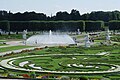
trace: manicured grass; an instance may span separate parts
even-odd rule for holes
[[[120,42],[120,35],[112,35],[111,40],[116,42]]]
[[[82,35],[78,35],[77,38],[84,38],[84,36]]]
[[[10,35],[0,35],[0,39],[22,39],[22,34],[12,34]]]
[[[8,44],[0,44],[0,46],[4,46]]]
[[[96,62],[97,64],[97,60],[94,59],[94,60],[90,62],[95,63],[93,64],[88,64],[88,62],[90,59],[86,60],[88,61],[85,60],[83,60],[83,61],[79,59],[84,56],[73,56],[77,58],[78,59],[74,60],[71,58],[74,57],[70,55],[70,56],[65,57],[67,56],[56,57],[58,58],[53,58],[53,56],[49,57],[51,56],[46,57],[48,56],[40,57],[32,57],[26,58],[18,59],[13,63],[18,66],[19,66],[19,63],[26,61],[30,61],[32,65],[33,62],[36,66],[41,67],[44,69],[48,70],[52,70],[67,71],[96,71],[94,70],[101,71],[110,69],[110,67],[106,65],[97,65]],[[73,66],[71,68],[66,65],[69,64],[75,64],[79,65],[82,64],[86,66],[92,65],[96,66],[96,65],[100,67],[100,69],[95,69],[94,67],[92,68],[85,68],[87,67],[80,68]],[[30,64],[26,64],[26,66],[28,65]],[[58,64],[62,63],[61,64],[61,65]],[[87,65],[86,63],[87,61]]]
[[[110,35],[112,36],[111,39],[112,41],[116,41],[117,45],[112,45],[113,43],[111,45],[113,46],[106,46],[98,44],[101,42],[104,42],[105,38],[105,37],[104,33],[99,36],[101,37],[96,37],[94,38],[96,43],[91,47],[90,48],[86,48],[81,46],[79,47],[75,46],[71,47],[67,46],[68,47],[53,47],[47,48],[40,50],[23,53],[17,54],[13,54],[8,56],[2,57],[0,59],[1,60],[16,57],[32,55],[55,54],[83,54],[83,56],[73,56],[75,55],[69,56],[65,56],[67,55],[62,56],[56,55],[58,56],[51,56],[37,57],[33,57],[20,59],[16,59],[16,61],[12,63],[15,64],[13,65],[19,66],[19,63],[26,61],[30,61],[31,63],[24,65],[27,66],[32,63],[33,65],[34,63],[36,67],[42,67],[44,69],[48,70],[65,71],[100,71],[109,70],[111,67],[107,65],[97,65],[97,66],[101,67],[99,69],[91,68],[79,68],[72,66],[72,68],[70,68],[66,65],[69,64],[78,64],[76,65],[82,64],[90,66],[89,65],[84,63],[96,63],[92,65],[96,66],[97,62],[98,63],[104,63],[120,65],[120,48],[119,35]],[[108,79],[118,80],[120,79],[120,75],[117,75],[120,73],[109,73],[107,74],[95,74],[91,75],[91,74],[86,75],[70,74],[52,74],[52,76],[67,76],[77,78],[76,80],[79,80],[79,77],[83,76],[87,76],[90,79],[96,80],[98,79],[100,80],[105,77],[110,78]],[[13,46],[15,47],[0,48],[0,52],[2,52],[14,50],[26,48],[30,47],[28,46]],[[19,35],[14,34],[16,35],[6,35],[0,36],[0,39],[22,39],[22,34],[17,34]],[[11,74],[29,74],[29,72],[19,71],[15,70],[7,69]],[[101,53],[103,52],[109,52],[109,54],[100,56],[87,56],[87,54],[94,54]],[[81,39],[85,37],[83,35],[79,35],[75,37],[78,39]],[[41,75],[42,76],[48,74],[46,73],[36,73],[37,76]],[[74,60],[72,59],[73,57],[77,59]],[[33,69],[34,68],[28,67],[29,69]],[[2,72],[0,69],[0,72],[4,73],[3,69]],[[1,40],[0,40],[0,42],[5,42]],[[2,45],[2,44],[0,45],[1,47]],[[58,64],[61,63],[61,65]]]
[[[8,44],[2,44],[4,43],[8,40],[0,40],[0,46],[3,46]]]
[[[105,40],[95,40],[95,42],[103,42]]]
[[[0,40],[0,42],[6,42],[8,40]]]
[[[111,67],[108,65],[97,65],[97,63],[101,63],[116,64],[120,65],[119,62],[120,62],[120,58],[119,55],[120,57],[119,51],[120,53],[120,46],[118,45],[114,45],[116,46],[99,46],[87,48],[81,47],[75,47],[77,46],[69,47],[53,47],[42,49],[43,50],[32,51],[28,53],[24,53],[18,54],[13,55],[4,57],[5,60],[5,58],[9,58],[24,56],[33,55],[50,54],[86,54],[82,56],[77,56],[73,55],[67,56],[66,55],[62,56],[57,55],[55,56],[51,56],[37,57],[33,57],[20,59],[16,59],[16,62],[15,60],[14,65],[19,66],[19,63],[26,61],[30,61],[33,65],[34,63],[36,67],[42,67],[44,69],[48,70],[65,71],[100,71],[109,70]],[[115,77],[118,79],[119,79],[119,76],[115,75],[117,76],[112,76],[114,74],[98,74],[100,75],[95,74],[94,76],[92,75],[83,75],[86,76],[89,78],[94,79],[100,79],[104,77],[105,76],[107,76],[111,78],[111,79],[115,79]],[[86,63],[90,63],[88,62],[94,63],[96,63],[92,65],[101,67],[99,69],[91,68],[85,68],[87,67],[82,68],[74,67],[74,66],[71,68],[68,67],[67,64],[78,64],[76,65],[83,64],[88,66],[91,65]],[[95,56],[96,55],[90,56],[85,55],[87,54],[94,54],[101,53],[103,52],[109,52],[109,55]],[[72,75],[64,74],[52,74],[56,76],[57,75],[61,76],[62,75],[70,76],[71,77],[75,77],[79,78],[80,76],[81,75],[70,74]],[[11,73],[20,74],[20,73],[22,74],[26,72],[21,71],[15,72],[11,70],[10,69]],[[71,58],[75,57],[76,59],[74,60]],[[29,69],[33,69],[34,68],[28,67]],[[28,64],[24,65],[26,66],[30,65]],[[41,75],[44,74],[46,73],[41,73]],[[59,63],[62,63],[60,66]],[[39,72],[38,75],[40,75]]]
[[[32,47],[30,46],[12,46],[10,47],[0,48],[0,52],[12,51],[15,50],[27,48]]]
[[[119,52],[120,47],[118,46],[119,47],[114,46],[116,47],[112,46],[99,46],[95,47],[97,46],[93,47],[95,46],[89,48],[81,47],[72,47],[68,48],[64,47],[60,48],[62,47],[58,47],[52,48],[52,47],[46,50],[48,52],[54,53],[58,53],[71,54],[77,53],[84,54],[95,54],[103,52]]]

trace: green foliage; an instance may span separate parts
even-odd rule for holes
[[[51,30],[55,30],[68,31],[77,31],[75,30],[80,29],[80,31],[97,31],[102,30],[106,27],[104,27],[104,22],[102,21],[84,21],[80,20],[82,21],[0,21],[0,29],[8,31],[22,31],[26,29],[28,29],[30,31],[42,31],[47,30],[47,31]],[[110,30],[119,30],[120,28],[120,21],[110,21],[107,26],[109,26]]]
[[[7,31],[8,31],[8,21],[0,21],[0,29]]]
[[[40,50],[34,51],[32,51],[29,56],[31,55],[31,57],[24,58],[20,59],[15,59],[15,61],[13,63],[14,65],[19,66],[19,63],[26,61],[29,61],[31,65],[32,64],[35,64],[36,67],[40,67],[39,66],[46,70],[67,71],[95,71],[95,70],[99,71],[103,71],[107,70],[111,68],[110,65],[97,65],[97,63],[104,63],[120,65],[119,60],[120,62],[120,53],[119,55],[120,49],[119,51],[120,46],[118,45],[114,45],[116,46],[100,46],[87,48],[81,47],[64,47],[52,47],[43,49],[39,51]],[[96,74],[92,75],[90,74],[86,75],[68,74],[52,74],[51,72],[52,76],[69,76],[71,78],[76,78],[76,77],[80,79],[81,80],[88,80],[88,78],[91,79],[99,79],[103,78],[103,75],[107,77],[108,75],[110,78],[111,79],[120,79],[119,74],[110,74],[112,73],[104,74]],[[72,68],[68,67],[67,64],[75,64],[79,65],[82,64],[86,66],[88,65],[99,66],[99,69],[89,68],[85,68],[87,67],[80,68],[72,66]],[[9,56],[10,57],[5,56],[0,58],[2,61],[3,57],[5,59],[7,58],[7,59],[11,57],[11,58],[24,56],[28,56],[28,53],[20,53],[22,54],[17,54]],[[54,55],[48,56],[38,56],[32,57],[32,55],[41,55],[42,52],[45,55],[45,51],[46,52],[49,52],[49,54],[66,54],[64,55],[59,56],[61,55],[52,56]],[[10,69],[6,69],[12,73],[10,74],[23,74],[27,73],[28,75],[28,72],[20,71],[15,71]],[[47,73],[37,73],[31,72],[29,73],[31,78],[34,78],[39,75],[44,75]],[[101,53],[103,52],[106,51],[110,53],[110,54],[100,56],[92,55],[88,55],[86,54]],[[79,52],[81,51],[86,53],[83,55],[65,55],[68,54],[75,54]],[[25,68],[34,69],[28,66],[30,64],[27,64],[23,67]],[[12,75],[10,75],[10,77],[15,77]],[[66,52],[67,53],[62,53],[62,52]],[[75,58],[77,59],[72,59]],[[113,76],[114,75],[116,76]],[[84,77],[85,76],[87,77]]]
[[[0,39],[22,39],[22,34],[16,34],[18,35],[14,34],[6,35],[8,34],[4,34],[0,36]]]
[[[85,31],[98,31],[103,29],[104,23],[103,21],[86,21],[85,24]]]
[[[118,25],[120,25],[120,21],[116,20],[112,21],[110,21],[109,24],[109,29],[112,30],[120,30],[120,26]]]
[[[88,80],[88,78],[84,76],[79,78],[81,79],[79,80]]]
[[[116,42],[120,42],[120,35],[115,35],[111,37],[111,40]]]
[[[0,25],[1,23],[0,28],[7,31],[8,31],[9,28],[10,31],[22,31],[26,29],[28,29],[28,31],[45,31],[45,30],[47,31],[52,30],[57,31],[55,30],[66,31],[77,31],[77,29],[80,29],[80,31],[86,31],[84,30],[89,31],[98,31],[103,29],[104,23],[103,21],[9,21],[9,23],[8,25],[8,21],[0,21]],[[3,27],[7,27],[7,30],[6,28],[5,28]],[[6,25],[7,23],[7,26]]]
[[[47,16],[47,15],[43,13],[29,12],[19,13],[21,12],[15,13],[9,12],[9,13],[6,11],[0,11],[0,14],[4,14],[5,15],[0,15],[0,20],[4,20],[17,21],[29,21],[33,20],[44,21],[57,21],[62,20],[64,21],[77,20],[75,21],[80,20],[90,20],[94,21],[101,20],[105,22],[109,22],[111,20],[120,20],[120,12],[118,11],[113,11],[109,12],[111,11],[106,12],[102,11],[92,11],[91,13],[87,13],[80,15],[80,12],[78,10],[74,9],[72,9],[70,13],[66,12],[67,11],[62,12],[60,11],[56,13],[57,14],[53,16],[51,15],[52,16]]]

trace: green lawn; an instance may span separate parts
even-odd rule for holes
[[[1,34],[0,39],[22,39],[22,34],[17,34],[19,35],[13,34],[9,35],[2,35]]]
[[[84,38],[84,35],[78,35],[77,38]]]
[[[0,42],[6,42],[8,40],[0,40]]]
[[[61,70],[68,71],[97,71],[102,71],[107,70],[111,68],[110,65],[99,65],[96,63],[102,63],[115,64],[120,65],[120,49],[120,45],[114,45],[116,46],[111,45],[113,46],[99,46],[87,48],[74,46],[72,47],[51,47],[40,50],[34,51],[18,54],[13,55],[4,57],[5,58],[0,58],[0,60],[7,58],[19,57],[22,56],[34,55],[49,54],[84,54],[86,55],[79,56],[81,55],[77,56],[73,55],[67,56],[66,55],[62,56],[58,55],[54,56],[48,56],[40,57],[42,56],[34,57],[24,58],[20,59],[16,59],[16,60],[13,64],[17,66],[19,66],[19,63],[26,61],[29,61],[37,67],[42,67],[43,69],[50,70],[54,70],[63,71]],[[104,76],[106,77],[110,77],[110,79],[116,79],[114,78],[120,79],[119,75],[115,74],[111,74],[110,73],[106,74],[98,74],[90,75],[92,74],[86,75],[83,76],[87,76],[88,78],[95,79],[104,78]],[[83,64],[88,66],[91,65],[97,66],[96,65],[100,67],[99,69],[91,68],[85,68],[87,67],[82,68],[74,67],[74,66],[71,68],[68,67],[67,64],[74,64],[74,63],[78,65]],[[77,78],[83,75],[73,74],[53,74],[54,76],[58,75],[60,76],[67,75],[65,76],[75,77]],[[91,55],[91,56],[85,54],[94,54],[100,53],[102,52],[107,52],[111,53],[109,55],[105,55],[101,56]],[[25,48],[30,46],[15,46],[12,48],[7,48],[7,50],[11,50]],[[13,72],[15,71],[8,69],[12,72],[11,73],[20,74],[27,73],[23,71],[19,71]],[[44,75],[48,73],[46,73],[35,73],[38,75]],[[25,69],[27,65],[29,69],[34,69],[28,66],[30,64],[26,64],[25,67]],[[76,59],[74,60],[71,58],[75,57]],[[89,62],[93,63],[94,64],[89,64]],[[6,50],[6,48],[5,48],[1,50]],[[58,64],[61,63],[61,65]],[[116,76],[113,76],[114,75]]]
[[[32,47],[33,46],[12,46],[10,47],[0,48],[0,52],[4,52],[9,51],[21,49]]]
[[[8,44],[0,44],[0,46],[4,46]]]

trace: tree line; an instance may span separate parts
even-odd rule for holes
[[[82,20],[88,20],[95,21],[100,20],[106,22],[108,22],[112,20],[120,20],[120,12],[118,11],[110,11],[106,12],[102,11],[94,11],[90,13],[86,13],[81,15],[79,11],[74,9],[73,8],[69,14],[67,11],[60,12],[62,11],[57,12],[55,15],[48,16],[44,13],[37,13],[33,11],[34,12],[26,12],[22,13],[18,12],[17,13],[13,13],[9,11],[9,12],[2,10],[0,12],[0,21],[4,20],[15,21],[29,21],[33,20],[44,21],[62,21],[60,20],[64,21],[68,21],[75,20],[73,21]]]
[[[29,12],[19,13],[21,12],[15,13],[4,11],[0,11],[0,29],[7,31],[22,31],[26,29],[28,29],[30,31],[44,31],[52,30],[71,31],[77,31],[75,30],[80,29],[80,31],[97,31],[104,30],[106,26],[109,27],[110,30],[119,30],[120,28],[120,12],[118,11],[107,12],[101,11],[94,12],[88,13],[81,15],[80,14],[78,10],[72,9],[70,13],[66,12],[61,12],[61,11],[56,13],[56,15],[52,16],[47,16],[47,15],[43,13]]]

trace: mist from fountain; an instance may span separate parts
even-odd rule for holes
[[[56,33],[52,34],[54,33],[50,30],[48,34],[38,35],[31,36],[31,37],[26,40],[26,45],[37,45],[35,46],[42,45],[64,45],[75,44],[75,42],[69,35],[65,34],[60,34]]]

